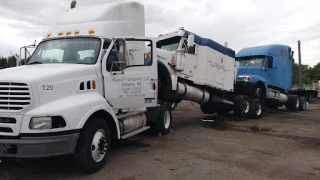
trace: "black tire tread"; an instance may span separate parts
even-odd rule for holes
[[[242,103],[244,100],[248,100],[249,102],[250,98],[246,95],[238,95],[240,96],[236,96],[234,100],[234,114],[240,117],[244,117],[248,115],[246,114],[242,111]]]
[[[78,168],[83,171],[89,173],[93,173],[99,171],[104,165],[108,157],[108,152],[110,148],[111,137],[110,136],[110,131],[107,123],[104,119],[94,118],[90,120],[89,124],[86,125],[80,135],[77,146],[75,150],[74,156],[74,160],[77,167]],[[91,163],[94,162],[90,160],[91,154],[91,150],[90,152],[89,150],[90,154],[88,154],[88,149],[86,152],[86,147],[88,144],[86,143],[89,143],[91,149],[91,144],[92,138],[91,140],[92,132],[94,136],[94,134],[97,130],[95,129],[103,127],[105,127],[104,128],[106,132],[108,143],[108,149],[107,151],[104,159],[98,163]]]
[[[263,115],[263,105],[260,99],[258,98],[254,98],[256,99],[252,99],[250,102],[250,111],[249,109],[248,117],[255,119],[258,119],[262,117]],[[261,114],[259,115],[257,115],[256,111],[256,107],[257,103],[260,103],[261,107]]]

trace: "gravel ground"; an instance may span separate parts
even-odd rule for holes
[[[138,135],[122,142],[119,147],[113,149],[108,162],[102,170],[94,174],[89,175],[78,171],[73,166],[72,159],[68,156],[55,158],[31,160],[22,160],[19,164],[8,166],[0,165],[0,180],[19,179],[95,179],[135,180],[142,179],[181,179],[185,180],[190,179],[247,179],[291,179],[320,179],[320,105],[316,99],[305,112],[288,112],[283,108],[267,112],[264,117],[258,120],[236,118],[232,115],[219,117],[214,115],[210,116],[202,114],[198,106],[189,102],[182,102],[173,113],[175,127],[171,133],[165,136],[158,137],[148,132]],[[201,119],[214,120],[214,122],[202,122]]]

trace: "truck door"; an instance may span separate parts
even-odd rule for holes
[[[102,62],[102,71],[104,78],[104,94],[107,101],[115,108],[136,108],[153,107],[157,105],[157,95],[158,91],[157,74],[157,62],[155,56],[155,49],[156,47],[153,39],[114,39],[109,47],[105,57]]]
[[[268,84],[272,85],[273,68],[273,58],[271,57],[266,57],[265,67],[263,69],[264,78],[265,78]]]

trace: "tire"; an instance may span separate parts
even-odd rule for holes
[[[236,98],[234,100],[234,114],[240,117],[246,117],[248,115],[250,108],[250,98],[248,96],[244,95],[238,95],[240,96],[236,96]]]
[[[250,118],[257,119],[262,117],[263,115],[263,105],[260,99],[258,98],[254,98],[256,99],[252,99],[250,102],[250,109],[248,115]]]
[[[304,96],[300,96],[299,99],[299,109],[300,111],[304,111],[307,109],[308,103],[307,105],[307,100]]]
[[[205,114],[214,114],[216,112],[214,107],[213,103],[205,103],[207,104],[202,104],[200,105],[201,111]]]
[[[80,136],[74,155],[74,160],[77,167],[83,171],[90,173],[93,173],[98,171],[103,167],[107,160],[109,153],[111,139],[110,132],[107,122],[104,119],[94,118],[89,121],[89,124],[84,127],[83,131]],[[101,152],[101,155],[97,154]]]
[[[152,130],[156,133],[158,133],[162,135],[166,135],[171,132],[171,130],[173,127],[172,116],[171,111],[171,107],[166,105],[161,105],[158,109],[156,113],[156,122],[151,125]]]
[[[286,107],[288,110],[297,111],[299,110],[300,103],[299,98],[297,95],[290,95],[289,94],[288,99],[286,103]]]

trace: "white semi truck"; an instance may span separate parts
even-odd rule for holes
[[[171,44],[152,38],[145,37],[144,7],[141,3],[127,2],[95,5],[74,8],[68,11],[49,32],[46,38],[38,44],[26,65],[2,70],[0,74],[0,159],[6,161],[12,158],[31,158],[46,157],[72,154],[77,166],[88,172],[95,172],[102,168],[107,159],[111,142],[130,137],[150,128],[156,132],[164,135],[169,133],[172,128],[171,107],[165,104],[187,100],[200,103],[205,110],[209,112],[211,103],[219,103],[232,105],[234,103],[223,98],[223,93],[232,91],[235,76],[234,65],[234,52],[230,49],[217,44],[210,40],[204,40],[203,44],[194,41],[199,38],[182,30],[178,31]],[[247,107],[239,104],[239,112],[245,111]],[[176,51],[166,51],[173,47],[178,47]],[[190,53],[197,54],[197,58],[192,57]]]

